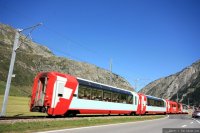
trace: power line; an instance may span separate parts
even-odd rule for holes
[[[46,46],[53,52],[58,53],[65,55],[67,55],[68,58],[74,59],[78,61],[85,62],[87,62],[85,60],[81,58],[71,54],[68,52],[62,50],[58,48],[50,46]],[[42,44],[38,42],[34,40],[34,43],[40,44]],[[58,54],[57,56],[59,57]]]
[[[46,29],[54,34],[55,34],[64,40],[67,41],[73,42],[73,44],[75,44],[77,46],[81,47],[86,50],[88,51],[86,52],[91,51],[89,52],[94,53],[98,52],[91,49],[77,41],[72,39],[66,35],[64,35],[61,33],[52,29],[47,26],[44,26]]]
[[[19,47],[20,45],[18,44],[20,36],[20,33],[24,30],[18,30],[20,29],[16,30],[15,34],[13,47],[12,54],[10,62],[10,64],[7,80],[6,87],[5,91],[4,98],[2,106],[2,111],[0,115],[1,117],[4,116],[5,116],[7,104],[9,94],[11,81],[12,79],[13,72],[15,61],[16,55],[16,51]],[[36,29],[34,28],[40,25],[36,25],[27,29],[33,28]]]
[[[106,59],[105,63],[106,62],[108,61],[110,57],[106,56],[106,55],[101,53],[101,52],[93,50],[93,49],[90,48],[92,47],[86,47],[88,46],[84,45],[76,40],[72,39],[68,36],[57,31],[58,30],[52,29],[53,28],[46,26],[48,25],[43,25],[44,28],[48,31],[59,37],[70,45],[74,45],[78,46],[83,50],[87,52],[89,52],[101,58],[103,57],[107,58]],[[48,46],[50,48],[56,52],[59,53],[61,53],[68,56],[72,57],[74,59],[81,61],[86,62],[85,60],[81,59],[81,58],[71,54],[65,51],[64,53],[64,51],[54,47]],[[4,8],[8,8],[6,9],[11,10],[16,14],[16,13],[20,15],[21,17],[22,18],[27,21],[28,20],[35,23],[35,21],[33,21],[33,19],[27,16],[26,16],[18,11],[8,7],[4,6]],[[69,42],[72,42],[72,44],[69,44]],[[117,63],[120,64],[121,64],[121,62]],[[125,74],[121,74],[119,75],[123,75]],[[116,59],[115,62],[117,61]],[[122,76],[125,77],[127,76]],[[126,79],[128,79],[127,77]]]
[[[67,57],[72,57],[70,58],[75,59],[79,61],[86,62],[84,60],[80,58],[69,53],[63,51],[54,47],[48,46],[50,48],[57,53],[60,53],[69,56]],[[20,45],[26,42],[26,41],[30,35],[31,34],[27,34],[25,37],[24,39],[23,37],[23,41],[18,45]],[[0,30],[2,30],[6,32],[12,33],[14,36],[14,32],[12,31],[8,31],[3,28],[0,28]],[[32,33],[34,29],[33,29],[28,33]],[[39,42],[33,41],[36,43],[41,44]],[[17,52],[23,52],[25,51],[20,51],[20,50]],[[14,31],[16,30],[14,29],[13,29]]]
[[[75,45],[80,47],[86,51],[87,53],[88,51],[96,55],[96,53],[99,53],[100,55],[101,52],[94,50],[84,45],[76,40],[72,39],[68,36],[67,35],[63,35],[63,34],[57,31],[56,30],[49,27],[44,24],[43,27],[47,29],[45,30],[47,30],[56,35],[64,40],[68,42],[69,41],[73,43]],[[9,10],[13,10],[13,11],[16,15],[17,12],[23,19],[27,21],[27,19],[32,22],[35,23],[35,21],[33,21],[33,19],[20,13],[18,10],[15,10],[13,8],[9,8],[5,6],[3,7],[6,8]],[[101,55],[101,57],[103,56],[105,55]],[[105,57],[108,58],[109,60],[109,57]]]
[[[71,54],[65,51],[59,49],[55,47],[48,46],[50,49],[57,53],[60,53],[69,56],[67,57],[72,57],[70,58],[75,59],[79,61],[86,62],[83,58],[82,60],[81,58]],[[122,75],[120,76],[125,78],[126,79],[130,79],[126,77],[128,76],[124,76],[124,74],[121,74],[117,73],[117,75]],[[65,41],[69,41],[66,39],[65,38],[65,37],[61,35],[62,36],[58,36],[61,38],[65,40]],[[55,33],[53,34],[57,34],[56,30]],[[39,42],[33,41],[37,43]],[[108,71],[111,69],[107,69]],[[55,31],[52,31],[50,32],[54,32]],[[120,63],[119,63],[117,64],[122,64]],[[41,44],[40,42],[39,44]],[[115,61],[116,63],[116,60]],[[112,72],[113,74],[113,71]]]
[[[44,28],[48,31],[59,37],[66,42],[67,42],[68,45],[73,45],[77,46],[84,51],[88,53],[88,52],[100,58],[105,57],[103,58],[107,58],[106,59],[105,63],[106,62],[108,61],[110,57],[106,56],[104,55],[106,54],[101,54],[103,53],[95,50],[92,50],[91,47],[88,47],[84,45],[76,40],[72,39],[66,35],[63,34],[54,29],[51,28],[46,25],[43,25]],[[87,62],[86,60],[80,59],[81,58],[74,55],[64,52],[63,51],[58,49],[54,47],[53,49],[51,46],[51,49],[58,53],[61,53],[68,56],[72,57],[72,58],[80,61]],[[12,10],[16,13],[17,13],[21,16],[22,16],[23,19],[27,21],[27,18],[28,20],[33,22],[32,18],[29,17],[24,15],[25,14],[21,14],[19,11],[12,9],[10,10]],[[4,8],[11,9],[7,7],[6,7]],[[71,44],[68,43],[71,42]],[[48,47],[50,47],[49,44]]]
[[[88,46],[84,45],[76,40],[72,39],[68,36],[67,35],[63,35],[63,34],[59,32],[54,29],[51,28],[44,24],[43,27],[48,31],[49,31],[55,35],[56,35],[61,38],[68,43],[70,42],[68,41],[72,42],[73,45],[80,46],[78,47],[87,52],[89,52],[95,55],[95,56],[104,57],[106,58],[106,61],[109,60],[110,57],[106,56],[104,55],[106,54],[102,54],[102,52],[94,50],[95,49],[91,49],[91,47],[86,47]],[[27,16],[26,16],[18,11],[19,10],[14,10],[15,9],[4,6],[4,8],[7,8],[9,10],[13,10],[13,11],[16,15],[17,12],[21,17],[22,18],[27,21],[27,19],[32,22],[35,23],[35,21],[33,21],[33,19]]]
[[[85,60],[80,58],[80,57],[75,56],[67,52],[62,50],[55,47],[48,46],[50,49],[57,53],[60,53],[69,56],[67,57],[72,57],[70,58],[75,59],[79,61],[85,62]],[[117,75],[121,75],[119,76],[125,79],[130,79],[128,77],[123,74],[121,74],[117,73]],[[107,71],[111,70],[111,66],[112,67],[110,63],[110,69],[107,69]],[[112,82],[112,77],[110,77],[110,82]],[[42,44],[40,43],[35,41],[33,42],[37,43]],[[112,71],[112,73],[116,74],[115,73],[115,72]],[[24,52],[22,51],[17,51],[20,52]],[[67,41],[66,39],[65,41]]]

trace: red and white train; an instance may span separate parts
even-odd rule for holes
[[[51,116],[56,116],[60,115],[65,116],[74,116],[77,114],[123,114],[130,115],[134,114],[138,115],[149,114],[170,114],[187,113],[187,109],[184,109],[183,104],[179,103],[143,94],[130,91],[91,81],[69,75],[56,72],[42,72],[35,77],[32,91],[32,95],[30,105],[30,111],[35,112],[45,112]]]

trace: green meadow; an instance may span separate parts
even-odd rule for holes
[[[43,113],[37,113],[33,112],[35,113],[29,111],[29,106],[30,98],[28,97],[21,97],[13,96],[9,96],[8,101],[6,112],[6,116],[42,116],[47,114]],[[0,95],[0,109],[2,109],[2,104],[4,96],[2,95]]]

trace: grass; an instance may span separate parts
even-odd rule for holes
[[[9,96],[8,101],[6,112],[6,116],[36,116],[47,115],[44,113],[40,113],[34,112],[34,113],[29,111],[29,104],[30,98],[26,97],[19,97],[13,96]],[[0,109],[2,108],[3,98],[4,98],[1,94],[0,96]]]
[[[111,124],[120,123],[131,122],[138,121],[156,119],[165,117],[162,115],[157,115],[155,116],[129,116],[123,117],[125,116],[117,117],[112,117],[94,118],[84,118],[80,119],[74,118],[63,120],[55,120],[53,119],[49,121],[45,121],[29,122],[19,122],[11,124],[5,124],[7,123],[0,124],[0,132],[29,132],[38,131],[51,130],[67,128],[73,128],[90,126],[101,125]]]
[[[15,96],[26,97],[31,95],[31,91],[32,87],[30,86],[15,86],[11,84],[10,92],[9,95],[11,96]],[[6,82],[2,81],[0,81],[0,95],[4,95],[6,86]]]

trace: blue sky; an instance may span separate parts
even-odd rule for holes
[[[137,79],[137,91],[148,83],[156,79],[173,74],[192,64],[200,58],[200,0],[112,0],[61,0],[53,1],[42,0],[44,1],[36,0],[32,1],[26,0],[0,0],[0,22],[14,27],[22,29],[41,22],[44,24],[37,28],[32,34],[32,40],[50,48],[56,55],[70,58],[75,60],[87,62],[96,65],[105,69],[109,69],[109,61],[112,59],[113,72],[122,76],[128,80],[134,86]]]

